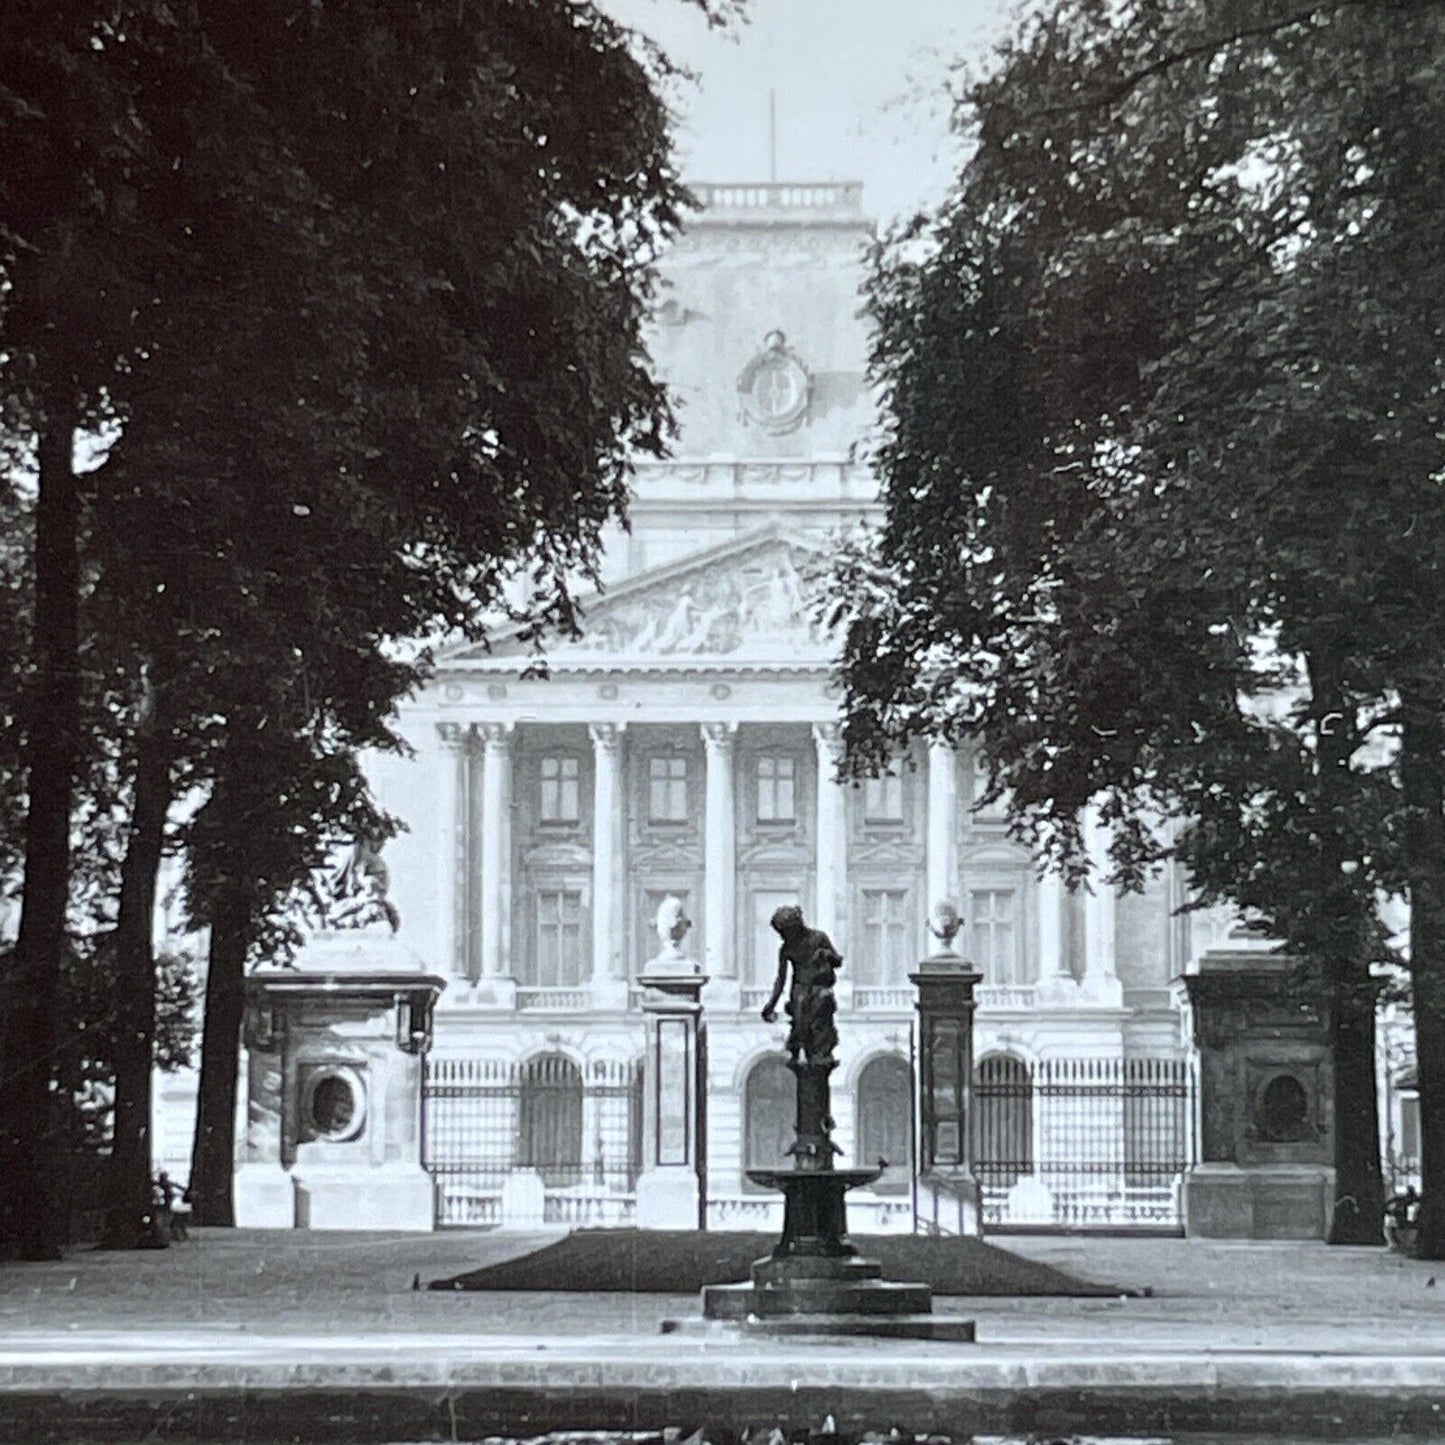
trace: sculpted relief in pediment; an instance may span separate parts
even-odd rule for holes
[[[808,576],[808,565],[816,560],[800,549],[781,544],[712,568],[702,569],[614,601],[604,601],[587,617],[578,650],[653,656],[725,655],[738,653],[791,655],[829,652],[829,638],[809,620],[809,606],[818,589]]]

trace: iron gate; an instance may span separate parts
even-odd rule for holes
[[[974,1083],[974,1171],[981,1188],[986,1228],[1120,1228],[1182,1232],[1182,1178],[1194,1158],[1195,1084],[1187,1058],[1055,1058],[1029,1064],[1011,1055],[993,1054],[977,1062]]]
[[[423,1165],[434,1180],[437,1225],[485,1226],[502,1224],[504,1187],[508,1177],[522,1170],[536,1171],[545,1190],[545,1222],[563,1224],[610,1224],[630,1221],[641,1160],[642,1061],[595,1060],[584,1066],[557,1052],[517,1061],[464,1057],[428,1056],[423,1085]]]

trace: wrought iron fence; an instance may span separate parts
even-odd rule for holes
[[[516,1223],[621,1223],[630,1218],[637,1177],[641,1166],[641,1062],[598,1060],[583,1065],[558,1052],[517,1061],[433,1055],[428,1061],[423,1088],[423,1162],[435,1183],[438,1224],[483,1226],[508,1223],[508,1180],[523,1176],[539,1179],[546,1203],[542,1217],[519,1218]]]
[[[974,1171],[980,1183],[985,1226],[1144,1228],[1177,1231],[1182,1228],[1181,1179],[1195,1157],[1193,1072],[1187,1059],[1169,1057],[1048,1059],[1029,1064],[1010,1055],[994,1054],[977,1062],[974,1086]]]

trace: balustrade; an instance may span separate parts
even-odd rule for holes
[[[693,188],[703,207],[713,210],[834,210],[843,209],[857,211],[861,206],[861,182],[827,183],[800,183],[770,182],[745,184],[695,183]]]

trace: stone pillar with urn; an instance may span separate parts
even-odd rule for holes
[[[963,921],[955,906],[945,900],[934,908],[929,928],[941,945],[909,977],[917,989],[918,1033],[918,1110],[920,1142],[916,1193],[919,1222],[934,1232],[973,1236],[982,1233],[980,1188],[973,1172],[973,1025],[980,974],[955,951],[953,944]]]
[[[643,1085],[643,1169],[636,1188],[636,1220],[639,1228],[681,1230],[706,1228],[706,1031],[700,994],[707,979],[681,946],[691,925],[679,899],[670,896],[663,901],[655,920],[661,951],[647,962],[638,980],[646,1026]]]

